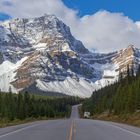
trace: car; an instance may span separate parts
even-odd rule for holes
[[[84,118],[90,118],[90,112],[84,112]]]

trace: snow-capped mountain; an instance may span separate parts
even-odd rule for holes
[[[106,54],[102,54],[92,53],[84,47],[84,45],[73,37],[70,31],[70,28],[57,18],[53,15],[45,15],[39,18],[23,19],[14,19],[1,23],[0,24],[0,89],[5,92],[9,91],[9,88],[16,93],[21,90],[28,90],[35,89],[32,91],[50,91],[62,93],[69,95],[72,95],[84,97],[89,97],[95,89],[100,88],[117,80],[119,71],[123,71],[128,64],[139,64],[140,51],[132,46],[130,46],[126,49],[117,52]]]

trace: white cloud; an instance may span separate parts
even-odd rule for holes
[[[124,48],[130,44],[134,44],[136,47],[140,47],[140,26],[139,22],[133,22],[132,20],[120,13],[112,13],[105,11],[100,11],[91,15],[87,15],[81,18],[77,16],[78,11],[76,11],[65,6],[61,0],[7,0],[1,0],[0,3],[0,12],[3,12],[9,14],[13,17],[34,17],[43,15],[45,13],[54,14],[68,25],[71,27],[72,33],[75,37],[83,42],[85,46],[89,49],[95,48],[100,51],[103,52],[115,51],[119,49]],[[5,1],[9,3],[8,5],[4,4]]]
[[[133,44],[137,47],[140,47],[140,30],[139,30],[137,25],[130,19],[126,17],[119,13],[112,13],[105,11],[100,11],[95,14],[90,16],[86,16],[81,19],[80,20],[79,28],[77,30],[81,31],[80,32],[80,35],[78,32],[77,36],[82,40],[84,40],[84,42],[89,48],[93,47],[97,47],[100,51],[104,51],[105,52],[117,50],[125,47],[129,45],[129,44]]]
[[[140,21],[137,21],[136,24],[139,29],[140,29]]]

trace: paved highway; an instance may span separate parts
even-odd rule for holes
[[[0,131],[0,140],[140,140],[140,128],[138,128],[126,125],[109,122],[93,120],[83,119],[79,119],[78,111],[77,106],[73,106],[71,115],[70,119],[55,120],[45,121],[40,121],[21,125],[13,126],[5,128],[1,128]]]

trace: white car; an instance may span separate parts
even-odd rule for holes
[[[90,112],[84,112],[84,118],[90,118]]]

